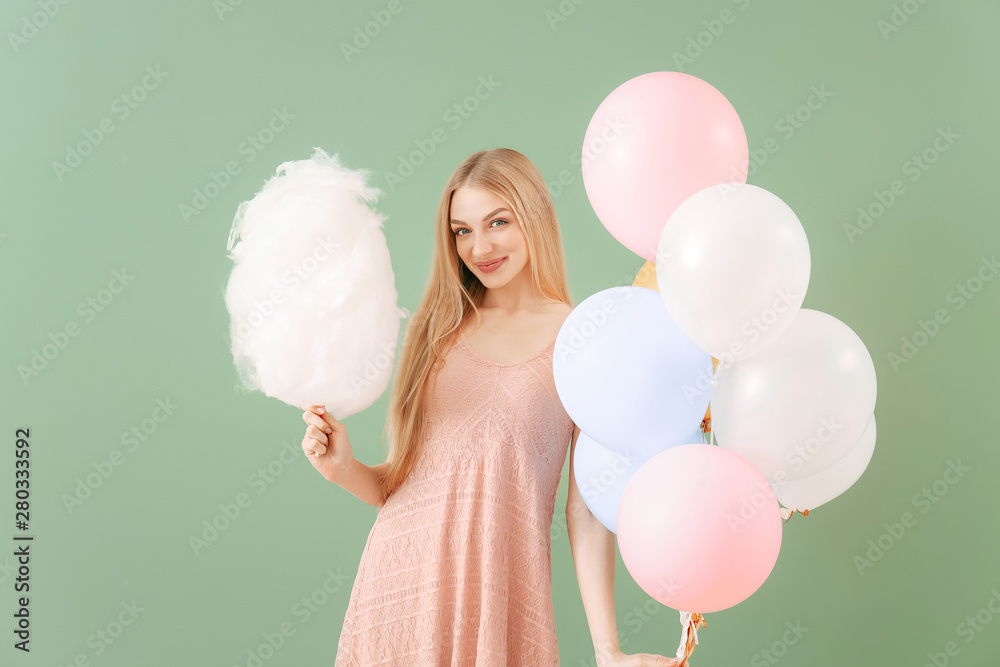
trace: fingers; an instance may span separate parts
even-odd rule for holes
[[[326,447],[318,443],[313,442],[312,447],[315,449],[310,449],[305,445],[303,445],[303,450],[305,454],[309,457],[315,457],[322,456],[326,451]]]
[[[303,420],[308,424],[325,433],[331,433],[333,429],[323,418],[310,411],[305,411],[303,414]]]
[[[302,443],[303,452],[308,456],[321,456],[326,453],[327,447],[323,444],[310,438],[305,438]]]
[[[329,440],[327,435],[314,425],[309,425],[306,430],[306,437],[315,440],[324,445],[329,445]]]
[[[343,423],[335,419],[329,412],[324,410],[321,415],[322,418],[327,425],[334,431],[340,431],[345,430]]]
[[[302,416],[304,421],[308,424],[302,446],[306,456],[312,457],[323,456],[327,451],[331,441],[328,435],[336,431],[345,430],[343,424],[334,418],[320,405],[314,405],[305,409]]]
[[[316,406],[310,406],[304,414],[304,419],[309,423],[315,423],[306,419],[306,415],[312,414],[316,416],[320,422],[315,424],[321,428],[325,425],[331,429],[331,431],[345,429],[344,425],[336,419],[326,410],[324,406],[318,405]]]

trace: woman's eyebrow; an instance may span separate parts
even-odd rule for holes
[[[501,207],[489,213],[483,218],[483,222],[485,222],[492,217],[497,214],[505,211],[509,213],[512,212],[505,207]],[[457,219],[450,219],[450,225],[461,224],[467,224]]]

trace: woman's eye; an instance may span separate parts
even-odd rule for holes
[[[470,231],[464,228],[459,228],[453,232],[454,236],[460,236],[465,234],[459,233],[465,231]],[[509,224],[508,220],[502,219],[497,219],[491,222],[491,227],[493,223],[500,222],[505,224]]]

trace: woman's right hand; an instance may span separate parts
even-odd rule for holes
[[[324,406],[318,405],[307,408],[303,414],[303,419],[308,425],[302,443],[303,450],[313,467],[331,482],[339,483],[354,460],[353,449],[348,437],[345,426],[325,410]]]

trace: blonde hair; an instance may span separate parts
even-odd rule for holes
[[[413,470],[421,452],[427,424],[425,418],[426,386],[432,373],[456,337],[464,317],[472,309],[480,317],[479,307],[487,289],[466,266],[457,253],[454,236],[449,227],[451,202],[454,191],[464,186],[487,190],[502,200],[515,214],[525,237],[532,283],[541,294],[553,300],[572,305],[566,279],[561,236],[553,203],[544,180],[537,168],[520,152],[505,147],[473,153],[461,163],[449,179],[440,199],[435,218],[433,256],[428,284],[420,304],[411,317],[404,336],[397,377],[392,390],[386,425],[389,433],[388,465],[381,480],[382,497],[387,499]]]

